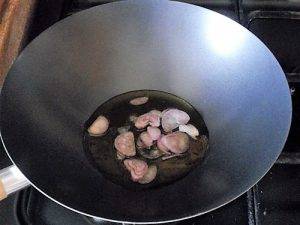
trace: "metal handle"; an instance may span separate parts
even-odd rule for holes
[[[10,194],[22,189],[30,185],[29,181],[26,178],[16,166],[10,166],[1,170],[0,171],[0,201],[5,198]]]

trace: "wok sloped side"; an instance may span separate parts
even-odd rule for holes
[[[1,135],[6,148],[11,158],[33,185],[54,200],[81,213],[115,221],[144,222],[168,221],[202,214],[230,201],[246,191],[266,173],[279,155],[287,137],[291,118],[291,101],[288,86],[284,75],[277,61],[267,48],[251,33],[236,23],[214,12],[198,7],[176,2],[160,1],[128,1],[108,4],[81,12],[63,20],[50,28],[33,41],[23,52],[14,64],[5,82],[1,97]],[[203,116],[210,133],[210,149],[206,161],[183,179],[165,187],[139,192],[129,191],[103,178],[101,174],[91,166],[84,154],[82,143],[82,134],[83,124],[99,105],[113,96],[129,91],[142,89],[162,90],[179,96],[190,102]]]

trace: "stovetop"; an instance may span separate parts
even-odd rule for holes
[[[186,0],[186,2],[205,7],[223,14],[240,23],[260,38],[270,49],[278,59],[288,79],[291,91],[293,104],[293,119],[289,137],[282,153],[276,163],[264,178],[243,195],[225,206],[204,215],[176,223],[177,224],[245,225],[296,225],[300,224],[300,119],[300,1],[286,0],[263,1],[259,0]],[[47,199],[33,188],[30,187],[9,197],[0,203],[0,225],[72,225],[105,224],[110,222],[96,221],[73,212]],[[49,0],[38,2],[28,33],[26,44],[48,27],[59,20],[76,12],[93,6],[110,2],[105,0]],[[0,169],[11,164],[5,154],[3,149],[0,149]]]

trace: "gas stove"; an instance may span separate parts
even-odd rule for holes
[[[300,142],[299,134],[300,130],[300,13],[300,2],[285,0],[268,1],[250,0],[197,0],[193,1],[187,0],[186,2],[205,7],[223,14],[240,23],[252,32],[264,42],[275,55],[286,74],[290,86],[293,104],[293,118],[289,136],[282,153],[275,164],[265,177],[244,194],[230,203],[218,209],[204,215],[178,222],[176,224],[184,224],[239,225],[243,224],[254,225],[273,225],[280,224],[295,225],[300,224]],[[30,187],[11,196],[0,203],[0,224],[17,225],[62,225],[110,224],[110,222],[89,218],[73,212],[49,200],[33,188]],[[28,32],[26,44],[48,27],[59,20],[81,10],[97,5],[104,4],[111,1],[101,0],[55,0],[51,1],[38,1]],[[0,152],[0,169],[11,165],[2,148]]]

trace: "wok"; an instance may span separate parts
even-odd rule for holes
[[[291,100],[288,85],[282,69],[273,55],[263,43],[247,30],[232,20],[209,10],[183,3],[167,1],[144,0],[111,3],[89,9],[68,17],[48,29],[29,44],[14,63],[5,81],[1,95],[1,137],[7,153],[12,161],[34,187],[56,202],[79,213],[108,220],[141,223],[165,222],[188,218],[206,213],[227,203],[241,195],[257,182],[268,171],[279,155],[287,138],[291,120]],[[139,191],[128,190],[106,179],[89,162],[84,153],[82,143],[83,125],[96,108],[108,99],[126,92],[142,89],[163,91],[177,95],[191,103],[202,115],[208,128],[210,137],[210,149],[204,162],[185,177],[172,184],[158,188]]]

